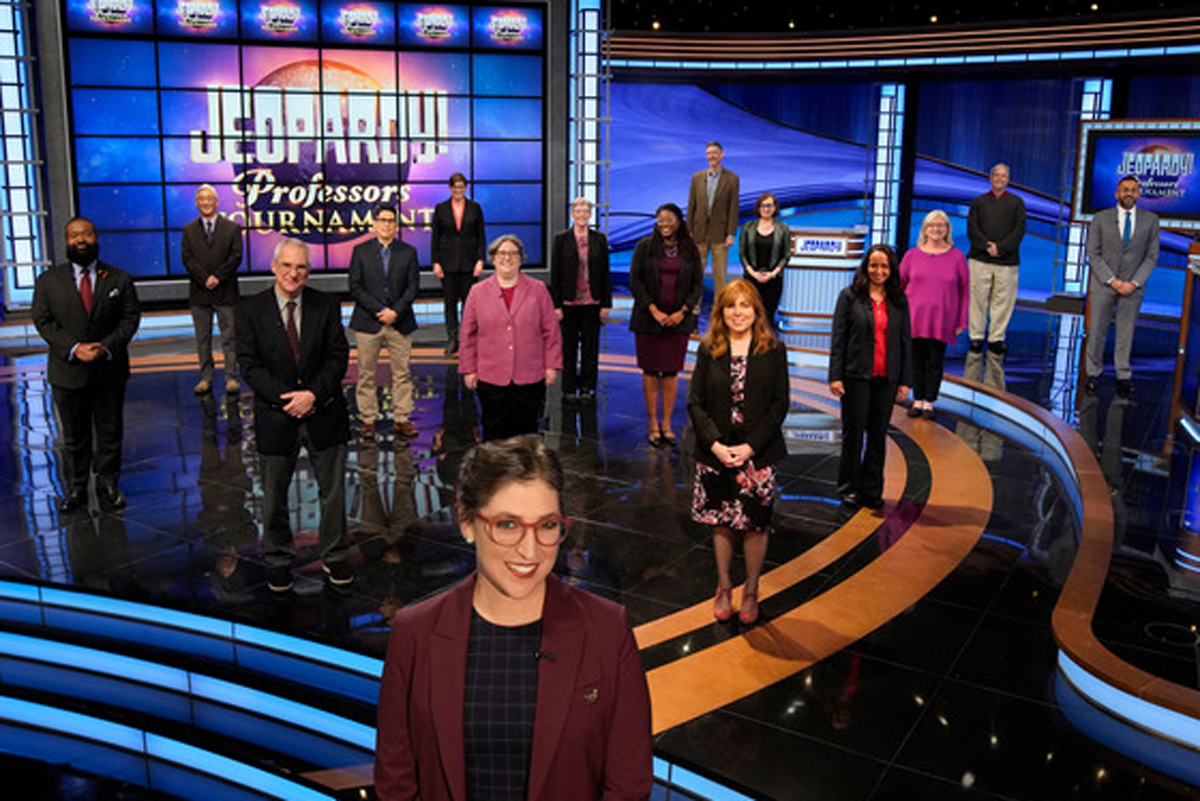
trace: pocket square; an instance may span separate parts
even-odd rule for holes
[[[107,298],[112,298],[120,295],[120,288],[113,288],[108,294]]]

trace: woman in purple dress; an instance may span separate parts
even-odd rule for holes
[[[967,326],[970,291],[968,266],[965,255],[953,245],[949,218],[943,210],[933,210],[923,219],[917,246],[906,252],[899,269],[901,284],[907,297],[911,316],[913,372],[913,402],[908,412],[909,417],[934,417],[933,402],[937,399],[942,378],[946,349]]]
[[[635,301],[629,328],[636,334],[637,365],[643,372],[643,391],[648,417],[648,442],[653,447],[672,447],[677,443],[671,420],[678,389],[678,374],[683,366],[690,334],[695,331],[703,278],[703,265],[680,208],[671,202],[657,208],[654,232],[636,245],[631,261],[629,283]]]

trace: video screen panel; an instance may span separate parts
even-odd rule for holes
[[[223,212],[247,229],[244,271],[265,272],[275,243],[283,236],[299,237],[311,245],[314,269],[345,270],[352,245],[370,236],[371,209],[381,203],[399,205],[402,237],[417,247],[422,265],[430,264],[428,228],[435,204],[447,198],[449,175],[460,171],[469,179],[469,195],[483,203],[489,236],[512,230],[524,231],[530,264],[543,262],[546,142],[545,61],[542,9],[505,6],[478,7],[338,0],[67,0],[69,89],[79,211],[97,221],[106,258],[140,277],[184,276],[179,257],[179,229],[197,215],[192,199],[199,184],[213,185]]]
[[[1116,185],[1122,177],[1132,176],[1138,179],[1142,190],[1138,205],[1159,215],[1163,226],[1178,229],[1200,230],[1200,181],[1196,174],[1197,156],[1200,152],[1200,122],[1159,120],[1112,120],[1082,123],[1072,217],[1078,221],[1090,221],[1096,212],[1114,206]]]

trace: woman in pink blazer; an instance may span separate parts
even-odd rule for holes
[[[399,611],[393,620],[379,700],[374,786],[381,801],[594,801],[639,801],[649,798],[653,781],[649,698],[643,665],[623,607],[565,584],[550,575],[569,524],[561,515],[562,468],[556,455],[534,434],[480,445],[466,455],[459,475],[457,510],[461,535],[475,546],[477,570],[467,581],[440,595]]]
[[[459,371],[467,388],[478,393],[482,414],[481,424],[483,440],[503,439],[537,431],[547,386],[553,384],[562,366],[561,334],[549,291],[543,283],[525,276],[520,269],[524,259],[523,245],[518,237],[506,233],[490,243],[488,254],[495,267],[494,275],[472,287],[463,310],[459,359]]]

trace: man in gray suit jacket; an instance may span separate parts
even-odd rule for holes
[[[1136,178],[1127,175],[1118,182],[1116,193],[1117,207],[1097,212],[1090,226],[1087,247],[1090,269],[1089,293],[1090,317],[1086,355],[1086,393],[1092,395],[1096,394],[1099,377],[1103,370],[1103,358],[1108,329],[1116,310],[1114,361],[1117,377],[1117,395],[1128,398],[1132,393],[1130,358],[1133,335],[1139,310],[1145,294],[1145,283],[1156,264],[1159,252],[1159,221],[1156,214],[1136,208],[1141,186]]]
[[[235,337],[235,309],[239,301],[237,271],[242,259],[242,241],[241,226],[218,214],[218,198],[215,188],[205,183],[195,192],[195,201],[200,217],[186,224],[182,231],[181,258],[189,276],[189,302],[194,324],[199,365],[199,380],[193,390],[195,394],[202,395],[211,391],[214,366],[212,356],[212,318],[215,311],[219,323],[225,361],[226,393],[237,393],[240,388],[237,365]]]
[[[384,205],[373,210],[373,238],[356,246],[353,251],[349,271],[349,291],[355,303],[349,326],[355,333],[358,356],[356,396],[361,427],[360,434],[364,440],[374,439],[378,410],[375,381],[378,356],[382,345],[387,347],[391,364],[393,416],[397,435],[411,439],[419,433],[409,419],[413,409],[413,390],[409,366],[413,331],[417,328],[412,306],[418,292],[419,274],[416,250],[397,236],[398,214],[393,207]]]

